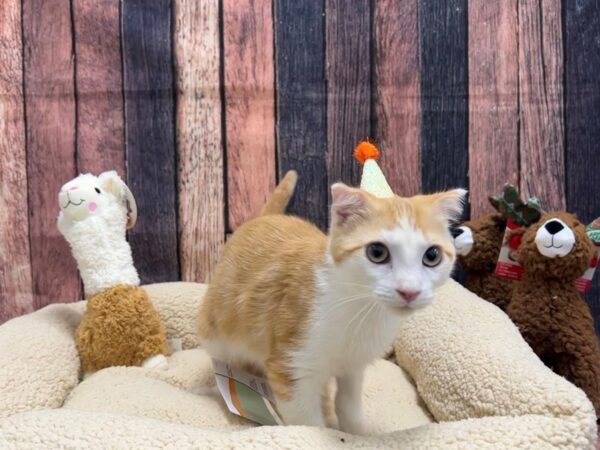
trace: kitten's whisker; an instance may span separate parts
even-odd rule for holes
[[[378,305],[378,303],[377,302],[373,302],[370,309],[364,314],[359,323],[357,327],[358,331],[359,330],[366,319],[371,313],[375,307],[376,308]]]
[[[343,335],[349,329],[352,324],[365,310],[371,306],[372,306],[371,303],[366,303],[364,306],[359,309],[359,310],[352,319],[353,320],[349,321],[344,330],[344,331]]]
[[[336,284],[340,284],[345,285],[356,286],[366,288],[370,288],[370,286],[358,283],[349,282],[345,281],[336,281],[335,285]]]
[[[352,303],[358,301],[362,301],[368,299],[368,296],[362,295],[357,295],[353,296],[347,297],[336,302],[330,306],[329,311],[333,311],[336,309],[349,303]]]

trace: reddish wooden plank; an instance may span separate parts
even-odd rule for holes
[[[339,180],[354,186],[359,185],[361,169],[351,156],[352,150],[358,142],[371,135],[370,124],[371,107],[370,90],[370,75],[371,71],[370,56],[370,0],[356,0],[349,2],[342,0],[326,0],[326,67],[327,89],[327,139],[328,171],[330,184]]]
[[[561,4],[554,0],[519,0],[519,82],[521,127],[520,132],[521,174],[520,188],[523,195],[535,195],[541,199],[543,207],[548,210],[565,208],[565,171],[564,148],[563,97],[563,62]]]
[[[176,123],[177,127],[179,187],[179,224],[181,276],[183,280],[206,281],[218,258],[225,236],[223,153],[221,126],[221,106],[219,86],[219,53],[218,0],[197,1],[193,0],[174,0],[174,43],[177,103]],[[255,173],[245,173],[247,179],[254,177]]]
[[[3,0],[0,4],[0,88],[0,279],[0,323],[18,315],[32,311],[33,307],[27,203],[27,174],[22,79],[21,0]]]
[[[31,256],[34,300],[34,306],[38,308],[55,301],[73,301],[80,298],[80,285],[75,262],[67,243],[57,230],[56,219],[58,213],[57,194],[62,184],[75,176],[75,113],[71,18],[69,2],[57,0],[23,0],[23,30],[28,162],[28,180]]]
[[[392,189],[399,195],[407,196],[416,194],[420,189],[419,132],[419,76],[417,15],[418,1],[412,0],[401,2],[390,0],[376,0],[374,7],[373,17],[374,113],[374,123],[373,136],[382,153],[381,166]]]
[[[227,165],[228,191],[227,189],[229,218],[228,229],[233,230],[242,223],[256,214],[264,204],[275,183],[274,77],[272,2],[256,2],[252,0],[224,0],[222,4],[223,13],[224,68]]]
[[[90,172],[96,174],[106,170],[115,169],[123,178],[125,174],[125,154],[121,56],[120,41],[119,0],[73,0],[73,20],[75,31],[77,114],[77,153],[78,169],[80,173]]]
[[[469,0],[468,14],[469,102],[469,174],[471,217],[476,218],[490,211],[488,196],[499,192],[505,182],[509,182],[518,185],[518,51],[517,33],[518,23],[517,0],[490,1],[486,0]]]

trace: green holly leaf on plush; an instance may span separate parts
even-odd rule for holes
[[[599,217],[592,222],[586,226],[586,231],[591,240],[596,244],[600,244],[600,217]]]
[[[515,186],[507,183],[498,197],[490,197],[489,200],[493,207],[507,219],[518,225],[528,226],[537,221],[541,216],[543,212],[539,200],[535,197],[531,197],[524,203],[519,194]]]

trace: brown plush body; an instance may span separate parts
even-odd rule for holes
[[[577,292],[574,282],[587,268],[595,250],[593,244],[586,234],[584,226],[573,216],[566,213],[559,212],[545,214],[540,221],[529,228],[516,231],[524,235],[515,256],[525,270],[524,278],[514,285],[507,313],[517,326],[525,339],[544,363],[582,389],[592,401],[598,415],[600,412],[600,352],[589,307]],[[536,232],[553,218],[558,218],[572,230],[575,240],[572,250],[566,256],[547,257],[540,253],[536,244]]]
[[[107,289],[89,298],[86,311],[76,332],[75,340],[84,373],[90,373],[107,367],[123,365],[130,366],[140,366],[147,358],[159,354],[168,354],[168,349],[165,330],[157,313],[144,290],[138,287],[123,285],[118,285],[112,288]]]
[[[505,310],[509,300],[512,283],[495,275],[495,269],[502,243],[505,227],[505,220],[500,213],[493,213],[476,220],[464,222],[463,227],[467,227],[471,230],[473,237],[473,245],[468,254],[458,256],[457,261],[466,273],[465,287],[482,298]]]

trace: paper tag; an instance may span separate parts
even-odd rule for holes
[[[585,293],[591,286],[591,282],[595,273],[598,262],[600,258],[600,244],[596,243],[596,251],[595,255],[590,264],[590,267],[586,271],[582,277],[576,280],[576,286],[577,290],[581,293]]]
[[[495,272],[497,276],[513,281],[517,281],[522,278],[524,270],[520,264],[511,257],[512,253],[517,249],[520,242],[520,236],[514,236],[511,241],[508,236],[510,232],[519,226],[510,220],[508,220]]]
[[[213,359],[213,365],[217,386],[230,412],[263,425],[283,425],[283,422],[275,410],[275,399],[271,390],[266,380],[249,373],[241,369],[233,367],[221,361]]]

